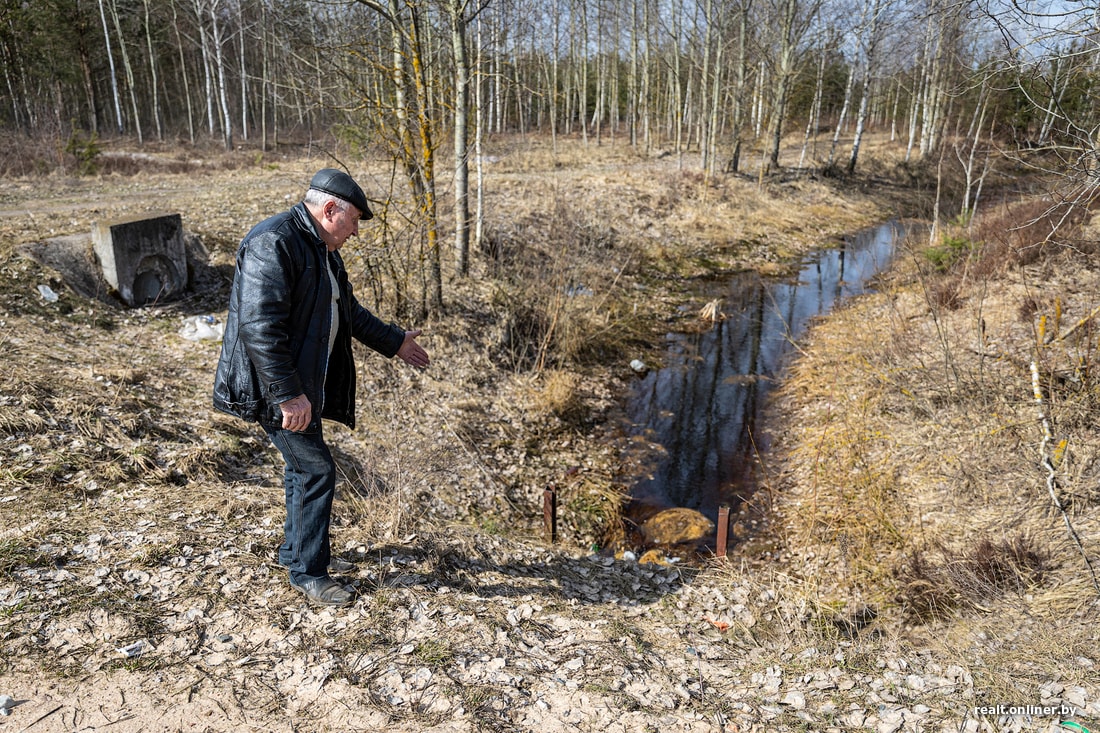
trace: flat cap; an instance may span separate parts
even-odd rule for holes
[[[310,188],[319,190],[337,197],[354,205],[360,212],[360,220],[368,220],[374,217],[368,206],[367,200],[363,191],[350,175],[334,168],[326,168],[317,172],[313,177],[310,183]]]

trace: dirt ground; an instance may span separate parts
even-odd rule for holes
[[[922,245],[913,243],[880,288],[813,327],[776,405],[778,445],[766,461],[769,478],[754,507],[765,528],[737,547],[731,561],[641,563],[591,551],[616,501],[619,452],[606,427],[631,376],[625,359],[589,359],[565,377],[563,365],[536,374],[501,356],[506,311],[516,307],[480,253],[470,280],[446,279],[449,310],[418,323],[434,367],[421,373],[359,351],[360,424],[330,434],[344,476],[336,506],[335,549],[359,566],[345,579],[360,591],[355,606],[339,611],[310,607],[290,589],[274,558],[283,522],[278,456],[255,428],[211,411],[208,395],[219,344],[180,335],[188,317],[222,316],[235,243],[253,223],[297,201],[311,172],[331,161],[298,157],[162,172],[0,181],[0,346],[6,378],[0,401],[0,692],[0,731],[498,731],[1063,730],[1062,719],[1100,729],[1096,563],[1099,545],[1091,370],[1097,340],[1091,322],[1100,273],[1079,241],[1021,267],[957,280],[950,294],[923,269]],[[751,267],[778,273],[790,256],[898,212],[891,198],[798,177],[760,190],[752,180],[709,181],[677,169],[675,159],[640,160],[618,152],[576,157],[517,146],[503,149],[491,173],[491,229],[503,241],[562,235],[551,219],[569,218],[621,274],[614,287],[633,293],[630,348],[652,361],[661,351],[645,334],[686,325],[703,304],[686,301],[682,278]],[[176,210],[209,252],[196,292],[174,303],[131,310],[73,294],[56,272],[18,254],[21,245],[88,231],[95,220]],[[561,490],[562,539],[549,545],[541,534],[541,490],[551,482]],[[383,165],[363,164],[365,188],[386,191]],[[582,418],[552,399],[552,386],[565,381]],[[609,301],[600,307],[609,331],[628,327]],[[347,258],[365,272],[373,244]],[[56,303],[41,297],[39,284],[58,292]]]

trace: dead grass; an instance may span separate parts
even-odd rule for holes
[[[557,417],[568,423],[576,424],[584,418],[583,403],[579,394],[580,378],[573,373],[555,370],[546,374],[543,380],[544,384],[541,389],[535,391],[532,400],[534,406],[541,411]]]
[[[1016,535],[1010,539],[992,540],[988,538],[968,540],[965,551],[953,551],[941,546],[928,551],[916,550],[896,571],[900,588],[896,602],[917,621],[922,622],[949,617],[963,605],[972,610],[988,610],[983,604],[1009,593],[1020,595],[1042,584],[1049,569],[1049,556],[1046,550],[1037,547],[1032,539],[1025,535]]]
[[[1068,659],[1051,645],[1059,634],[1068,646],[1087,646],[1093,634],[1099,591],[1093,573],[1100,540],[1100,508],[1094,488],[1098,477],[1094,361],[1098,335],[1091,321],[1100,276],[1086,251],[1068,243],[1089,237],[1069,229],[1052,237],[1035,234],[1050,223],[1026,207],[1008,218],[1003,210],[975,229],[1005,233],[940,269],[929,265],[926,241],[915,240],[901,264],[874,294],[864,296],[813,328],[779,400],[789,433],[779,441],[774,475],[782,477],[770,494],[778,506],[790,555],[804,565],[799,575],[824,574],[831,579],[817,591],[828,606],[868,603],[880,616],[876,624],[906,630],[909,638],[969,665],[991,686],[991,695],[1015,695]],[[1032,635],[1020,625],[1037,617],[1056,628]],[[1043,405],[1036,404],[1030,371],[1032,361],[1038,366]],[[1066,513],[1054,507],[1043,461],[1051,460],[1053,490]],[[1044,444],[1041,414],[1051,424],[1052,439]]]

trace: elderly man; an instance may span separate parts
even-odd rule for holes
[[[358,234],[359,221],[372,218],[363,189],[345,172],[329,168],[314,174],[303,202],[258,224],[243,238],[238,251],[221,354],[215,377],[213,397],[214,407],[249,421],[259,422],[283,457],[286,510],[285,537],[278,554],[280,564],[289,569],[290,585],[316,604],[345,607],[354,601],[354,592],[330,577],[329,570],[349,571],[350,564],[331,556],[329,540],[330,515],[336,480],[335,464],[323,436],[322,417],[354,427],[356,373],[352,353],[352,337],[389,358],[395,355],[414,367],[428,367],[429,357],[416,340],[422,331],[407,331],[380,320],[356,301],[339,250],[349,237]]]

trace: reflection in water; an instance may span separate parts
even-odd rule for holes
[[[755,488],[755,456],[767,449],[766,436],[756,428],[773,379],[780,375],[784,361],[811,318],[827,313],[839,299],[865,291],[868,280],[885,269],[893,255],[895,241],[904,234],[901,225],[893,222],[860,233],[836,249],[818,253],[802,267],[796,282],[765,282],[754,276],[738,278],[703,296],[708,300],[720,296],[726,318],[701,334],[671,334],[665,368],[651,372],[638,383],[627,405],[628,433],[633,439],[626,460],[638,467],[630,492],[636,502],[654,508],[683,506],[696,509],[716,520],[719,505],[735,506]]]

